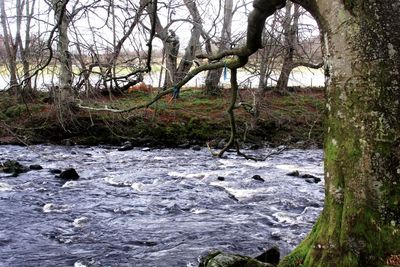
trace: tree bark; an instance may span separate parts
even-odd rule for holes
[[[193,64],[193,59],[194,61],[196,55],[196,51],[200,48],[200,44],[199,40],[201,35],[202,29],[202,20],[195,1],[187,0],[183,0],[193,20],[193,26],[191,32],[191,36],[188,44],[185,50],[185,54],[179,64],[174,82],[178,82],[178,81],[182,80],[189,71]]]
[[[17,46],[13,41],[11,36],[8,31],[9,27],[8,28],[7,15],[5,10],[5,6],[4,1],[0,1],[1,23],[3,30],[4,40],[4,44],[6,52],[6,60],[8,67],[10,75],[10,82],[9,91],[13,94],[18,94],[19,92],[19,88],[17,72],[17,64],[16,60]]]
[[[281,70],[280,75],[277,82],[276,89],[279,91],[286,91],[287,89],[290,74],[294,67],[294,55],[296,47],[297,42],[298,28],[298,22],[300,14],[299,11],[299,5],[290,3],[292,2],[287,2],[286,8],[285,19],[283,25],[284,30],[285,48],[285,52]],[[292,6],[294,10],[292,15]]]
[[[400,96],[400,23],[397,19],[400,15],[400,5],[398,1],[388,2],[384,0],[320,1],[303,1],[296,1],[305,6],[317,19],[324,33],[324,47],[325,67],[327,75],[327,112],[325,136],[325,180],[326,194],[324,210],[310,234],[294,251],[281,262],[280,266],[368,266],[383,266],[400,255],[400,106],[399,102]]]
[[[306,239],[290,254],[280,262],[278,266],[397,266],[400,255],[400,82],[400,5],[398,1],[389,3],[385,0],[292,0],[304,7],[316,18],[323,33],[323,50],[326,78],[326,112],[324,152],[325,156],[325,204],[321,215]],[[237,55],[244,51],[254,53],[255,49],[260,47],[262,28],[261,24],[271,13],[269,8],[286,1],[255,0],[253,4],[255,8],[249,16],[248,39],[244,48],[240,49]]]
[[[226,0],[224,7],[224,15],[222,31],[221,35],[221,39],[218,50],[219,52],[230,49],[229,44],[231,40],[232,23],[233,11],[233,0]],[[205,83],[206,91],[205,91],[207,95],[221,95],[221,89],[219,85],[220,80],[223,69],[216,69],[214,70],[210,70],[207,75]]]
[[[277,39],[274,35],[274,33],[267,33],[265,30],[264,36],[265,42],[264,40],[265,45],[261,51],[260,74],[259,83],[257,88],[253,97],[253,111],[251,121],[251,129],[258,129],[260,119],[262,103],[264,101],[264,97],[267,90],[268,80],[271,74],[274,69],[276,62],[276,57],[278,44]],[[271,25],[271,29],[275,29],[277,21],[277,13],[274,13],[274,17]]]
[[[60,15],[61,9],[61,4],[59,0],[54,4],[54,8],[56,17],[62,20],[58,21],[57,20],[59,37],[58,38],[57,47],[58,55],[60,63],[59,78],[59,87],[63,90],[71,91],[72,79],[72,62],[71,55],[69,51],[69,42],[70,42],[68,34],[68,28],[71,21],[71,18],[69,14],[65,14],[60,18],[59,13]]]

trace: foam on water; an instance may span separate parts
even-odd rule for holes
[[[179,149],[163,149],[119,151],[94,147],[89,148],[48,146],[21,147],[17,146],[0,146],[0,154],[5,159],[14,159],[17,154],[22,165],[39,164],[45,168],[41,171],[29,171],[16,177],[0,176],[0,224],[7,232],[6,245],[1,245],[0,262],[6,266],[36,266],[39,261],[41,266],[160,266],[198,266],[198,256],[212,249],[251,255],[260,254],[260,249],[277,245],[285,255],[305,236],[322,209],[324,194],[323,183],[309,184],[302,178],[285,176],[290,171],[297,170],[322,177],[322,152],[318,150],[287,150],[260,162],[249,161],[229,152],[226,159],[216,159],[205,149],[198,151]],[[66,182],[50,173],[50,169],[64,169],[69,167],[75,168],[80,176],[79,180]],[[261,158],[270,153],[270,149],[245,152]],[[265,181],[255,181],[253,175],[260,175]],[[3,239],[0,230],[0,244]]]

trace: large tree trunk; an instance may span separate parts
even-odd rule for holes
[[[315,1],[299,0],[318,20],[324,33],[324,51],[327,73],[327,115],[325,137],[325,177],[326,195],[324,209],[321,216],[306,240],[280,264],[284,266],[297,266],[301,263],[305,266],[383,266],[400,255],[400,106],[400,29],[400,1],[372,0],[357,0],[347,1],[333,0]]]
[[[229,49],[229,43],[231,40],[232,25],[233,9],[233,0],[225,0],[224,9],[224,17],[220,43],[219,46],[219,52]],[[221,95],[221,89],[219,86],[221,76],[223,69],[216,69],[214,70],[210,70],[207,74],[205,83],[206,91],[205,89],[206,94],[211,95]]]
[[[4,40],[4,44],[6,52],[6,62],[10,75],[10,81],[9,92],[13,94],[19,94],[19,86],[17,72],[17,63],[16,59],[17,49],[17,45],[14,43],[10,34],[8,31],[9,27],[8,26],[7,14],[6,13],[4,1],[0,1],[1,19],[1,23],[3,30]]]
[[[72,62],[71,55],[69,51],[69,42],[68,29],[70,21],[66,14],[59,23],[59,37],[57,45],[58,54],[60,62],[59,85],[64,90],[71,90],[72,80]]]
[[[280,75],[277,82],[276,89],[279,91],[286,91],[287,89],[290,74],[295,66],[294,63],[294,55],[297,43],[298,27],[298,22],[300,14],[299,9],[299,5],[295,4],[294,5],[290,2],[287,2],[286,8],[285,19],[283,25],[284,29],[284,36],[285,52],[281,70]],[[293,5],[294,9],[293,14],[291,10]]]
[[[251,129],[255,129],[258,127],[261,113],[261,109],[265,94],[268,89],[268,81],[274,69],[276,60],[276,55],[275,55],[278,45],[278,43],[273,33],[268,33],[264,29],[264,46],[260,53],[261,54],[260,71],[259,83],[257,88],[253,97],[253,112],[250,124],[251,124]],[[275,12],[271,26],[272,30],[276,27],[277,17],[277,12]]]
[[[165,57],[167,71],[165,77],[164,88],[170,88],[174,83],[176,79],[177,65],[177,61],[179,52],[179,48],[180,44],[178,36],[176,35],[174,31],[170,30],[169,32],[170,32],[167,38],[164,43]]]
[[[181,81],[189,71],[193,64],[197,50],[200,48],[200,44],[199,40],[201,35],[202,29],[202,20],[195,1],[187,0],[183,0],[193,20],[193,26],[191,32],[191,36],[188,44],[185,50],[185,54],[179,64],[176,75],[175,79],[175,83]]]

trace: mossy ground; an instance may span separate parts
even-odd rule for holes
[[[229,91],[225,90],[223,97],[216,97],[206,96],[201,89],[191,89],[181,92],[180,99],[169,101],[169,95],[149,108],[120,114],[83,110],[77,110],[72,117],[65,119],[61,122],[58,110],[53,104],[47,103],[48,97],[44,92],[26,103],[21,103],[4,92],[0,92],[0,143],[55,143],[62,144],[67,138],[74,143],[91,145],[104,144],[119,144],[124,141],[130,140],[139,145],[164,146],[176,146],[180,144],[201,144],[214,140],[227,139],[229,135],[229,120],[225,111],[229,104]],[[286,94],[278,94],[272,91],[267,93],[263,103],[259,128],[255,130],[250,129],[251,115],[243,109],[236,109],[236,116],[239,133],[245,142],[258,144],[265,143],[273,145],[303,143],[322,144],[322,137],[323,89],[300,89]],[[95,107],[102,107],[106,106],[121,109],[144,103],[155,95],[147,92],[134,92],[116,97],[103,97],[84,99],[84,105]],[[240,93],[242,102],[252,103],[252,91],[243,89]]]

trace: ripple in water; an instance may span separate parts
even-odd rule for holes
[[[40,164],[45,168],[39,171],[31,171],[14,178],[0,172],[0,266],[198,266],[198,256],[212,249],[216,249],[255,256],[265,249],[274,245],[279,246],[284,254],[294,248],[308,232],[322,209],[324,194],[323,183],[310,184],[300,178],[285,176],[289,172],[294,170],[323,177],[322,150],[289,150],[261,162],[248,161],[233,154],[228,154],[228,159],[216,159],[211,157],[206,150],[198,151],[172,149],[143,151],[139,149],[123,152],[94,147],[90,148],[47,146],[20,147],[16,146],[0,146],[0,154],[4,160],[13,159],[18,155],[18,159],[23,165]],[[73,166],[82,177],[77,181],[63,181],[50,173],[50,169],[64,169]],[[252,152],[260,156],[268,154],[269,150],[260,150]],[[251,178],[256,174],[261,176],[266,182],[257,181]]]

